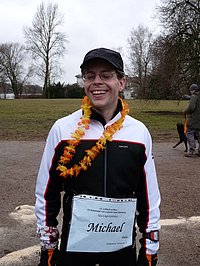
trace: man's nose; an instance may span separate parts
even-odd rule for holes
[[[102,82],[101,77],[100,79],[100,74],[96,74],[94,79],[93,82],[95,83],[99,82],[97,83]]]

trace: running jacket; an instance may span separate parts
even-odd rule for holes
[[[61,207],[61,198],[63,199],[63,221],[60,250],[65,251],[66,249],[68,232],[71,215],[71,200],[73,195],[84,194],[118,198],[137,197],[137,222],[140,232],[144,233],[160,229],[159,221],[160,215],[159,209],[160,201],[160,197],[154,161],[152,153],[152,141],[148,130],[143,123],[127,115],[123,123],[123,127],[115,133],[111,142],[107,141],[106,148],[95,159],[87,171],[83,171],[76,177],[70,177],[64,178],[59,176],[60,172],[56,170],[60,156],[63,154],[63,150],[71,136],[71,133],[75,131],[82,116],[82,109],[56,121],[49,133],[41,162],[36,185],[36,199],[35,212],[37,219],[37,230],[41,245],[43,249],[54,248],[58,245],[58,232],[57,228],[58,224],[57,217]],[[112,120],[106,124],[102,117],[98,114],[93,112],[91,117],[89,130],[86,130],[80,144],[76,148],[76,153],[73,158],[71,166],[80,161],[83,157],[86,149],[90,149],[102,135],[105,128],[115,122],[121,117],[121,113],[117,111]],[[148,239],[144,239],[141,243],[147,254],[155,254],[159,247],[159,242],[154,242]],[[64,192],[64,197],[61,196],[63,190]]]

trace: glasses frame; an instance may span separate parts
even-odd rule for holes
[[[82,80],[85,82],[93,82],[95,79],[97,75],[98,75],[100,79],[104,82],[111,80],[114,76],[115,73],[116,75],[117,77],[117,75],[116,71],[103,71],[99,73],[88,72],[87,74],[87,72],[82,75]],[[104,76],[102,75],[106,73],[110,73],[111,75],[110,77],[106,78],[102,77]],[[84,76],[88,74],[91,74],[91,78],[89,79],[88,79]],[[93,78],[92,76],[93,73]]]

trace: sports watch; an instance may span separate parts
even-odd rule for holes
[[[157,229],[156,231],[152,231],[147,233],[143,233],[143,237],[151,240],[152,241],[156,242],[159,241],[159,232]]]

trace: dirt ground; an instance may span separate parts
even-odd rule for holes
[[[188,158],[184,157],[184,148],[182,144],[175,149],[172,148],[173,143],[154,143],[154,154],[155,158],[159,184],[162,198],[161,207],[161,234],[158,266],[195,266],[200,265],[200,158]],[[37,266],[39,257],[39,242],[35,235],[35,220],[33,212],[35,198],[34,192],[37,173],[44,146],[44,142],[6,141],[0,141],[0,195],[1,199],[0,220],[0,265],[5,266],[12,265],[20,266]]]

